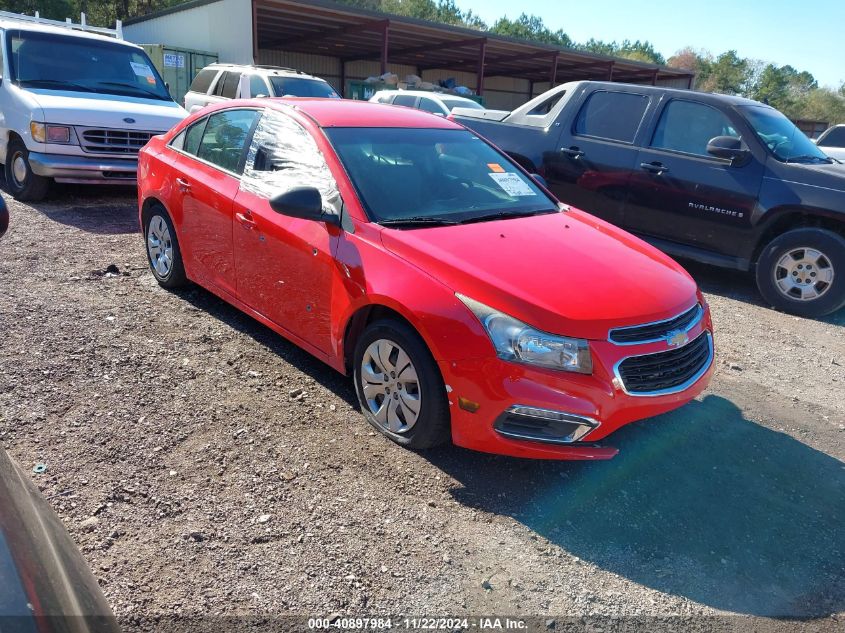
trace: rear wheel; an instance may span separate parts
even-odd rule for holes
[[[756,277],[758,287],[763,297],[778,309],[804,317],[820,317],[835,311],[845,305],[845,238],[829,230],[816,228],[801,228],[789,231],[775,238],[764,249],[757,262]]]
[[[5,166],[5,176],[8,187],[15,199],[22,201],[39,201],[45,198],[49,190],[50,178],[39,176],[33,172],[29,161],[29,152],[21,139],[13,138],[8,145]]]
[[[173,224],[164,208],[159,205],[155,205],[145,213],[144,234],[149,265],[152,272],[159,284],[166,288],[178,288],[187,284],[187,278],[185,273],[178,242]]]
[[[386,319],[374,322],[367,327],[357,342],[354,357],[354,377],[356,390],[363,413],[369,422],[382,433],[398,444],[415,449],[427,449],[446,442],[449,438],[449,411],[444,384],[438,368],[426,345],[414,330],[398,320]]]

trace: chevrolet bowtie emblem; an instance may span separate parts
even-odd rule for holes
[[[689,340],[687,333],[679,330],[671,332],[667,335],[666,340],[668,346],[673,347],[679,347],[687,344]]]

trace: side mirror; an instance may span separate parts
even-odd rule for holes
[[[728,159],[732,161],[738,161],[747,157],[751,153],[747,150],[742,148],[742,144],[740,139],[732,136],[718,136],[713,138],[708,142],[706,150],[708,154],[719,158]]]
[[[270,199],[270,207],[279,214],[302,219],[325,222],[329,224],[340,225],[340,219],[337,215],[324,214],[322,207],[322,197],[319,191],[313,187],[304,186],[292,188]]]
[[[548,189],[548,185],[546,180],[545,179],[542,175],[536,173],[532,173],[531,176],[535,181],[543,187],[547,189]]]

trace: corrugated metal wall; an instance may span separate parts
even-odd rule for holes
[[[123,26],[124,36],[127,40],[139,44],[157,44],[208,51],[217,53],[221,62],[248,64],[253,63],[252,37],[252,15],[251,0],[218,0],[220,1],[198,7],[165,15],[135,24],[131,24]]]

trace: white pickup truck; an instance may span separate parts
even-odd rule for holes
[[[0,12],[0,162],[4,164],[7,187],[16,199],[34,201],[44,198],[52,181],[64,182],[136,185],[137,152],[154,135],[163,133],[187,116],[187,112],[172,100],[166,86],[142,48],[121,40],[120,25],[114,30],[76,25]]]

